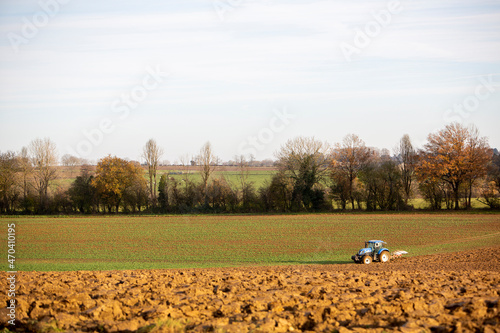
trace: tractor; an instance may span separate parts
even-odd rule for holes
[[[351,257],[356,263],[360,263],[369,264],[373,261],[378,261],[384,263],[389,261],[391,257],[390,253],[388,249],[384,247],[385,242],[380,240],[370,240],[365,242],[365,247],[359,250],[357,254]]]

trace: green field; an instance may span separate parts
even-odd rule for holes
[[[79,217],[0,217],[5,232],[1,232],[1,245],[0,256],[5,259],[1,266],[7,271],[7,224],[16,223],[16,269],[25,271],[138,269],[262,265],[349,263],[351,255],[360,248],[364,240],[374,238],[386,241],[390,250],[402,249],[409,251],[411,255],[431,254],[500,244],[500,214],[475,214],[452,213],[448,214],[364,214],[228,216],[151,216],[129,217],[125,216]]]
[[[262,187],[266,181],[270,181],[272,177],[276,172],[275,170],[259,170],[255,171],[249,171],[248,176],[247,183],[253,183],[256,190]],[[236,171],[215,171],[212,177],[215,178],[223,177],[230,184],[237,188],[241,188],[240,183],[240,172]],[[198,172],[194,172],[187,174],[174,174],[164,171],[160,171],[158,174],[158,180],[162,174],[166,174],[175,179],[179,181],[187,179],[196,183],[202,183],[201,174]]]
[[[159,182],[160,177],[164,174],[181,182],[186,179],[192,182],[198,183],[198,184],[202,182],[201,174],[197,171],[191,171],[187,172],[180,170],[158,170],[157,179]],[[266,181],[270,181],[276,172],[273,168],[266,170],[251,170],[248,174],[247,183],[252,183],[257,191],[259,189],[264,185]],[[241,184],[240,179],[241,175],[239,171],[215,171],[211,178],[219,178],[223,177],[233,188],[241,188]],[[60,187],[67,190],[75,180],[79,173],[78,171],[72,171],[71,174],[68,170],[63,178],[58,178],[52,182],[50,187],[53,192]],[[144,176],[148,181],[147,170],[144,170]]]

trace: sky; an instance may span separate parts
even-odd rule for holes
[[[304,135],[335,144],[351,133],[356,134],[370,147],[393,149],[404,134],[409,134],[417,149],[424,146],[427,136],[454,122],[476,126],[492,147],[500,147],[500,2],[491,0],[353,1],[209,0],[158,1],[154,0],[1,0],[0,5],[0,151],[19,151],[34,139],[48,137],[56,144],[59,156],[69,154],[95,161],[109,154],[140,161],[142,148],[151,137],[164,149],[163,159],[172,163],[181,161],[181,156],[193,157],[208,140],[222,161],[238,155],[252,155],[259,160],[269,158],[289,139]]]

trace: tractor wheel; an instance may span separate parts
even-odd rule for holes
[[[365,255],[362,259],[362,263],[366,264],[370,264],[372,261],[372,260],[371,256],[367,255]]]
[[[380,257],[380,262],[384,263],[389,261],[390,259],[390,255],[388,251],[384,251],[380,254],[379,259]]]

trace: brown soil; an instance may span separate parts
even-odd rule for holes
[[[6,327],[11,331],[34,331],[38,332],[65,331],[125,332],[129,331],[156,332],[206,331],[211,332],[285,332],[289,331],[340,332],[356,331],[447,332],[500,332],[500,246],[458,253],[396,259],[388,263],[333,265],[173,270],[83,272],[18,272],[17,311],[18,321],[14,327],[7,324],[6,308],[0,310],[0,328]],[[6,291],[2,290],[0,296],[5,306],[7,298]],[[6,272],[1,272],[0,278],[6,282]]]

